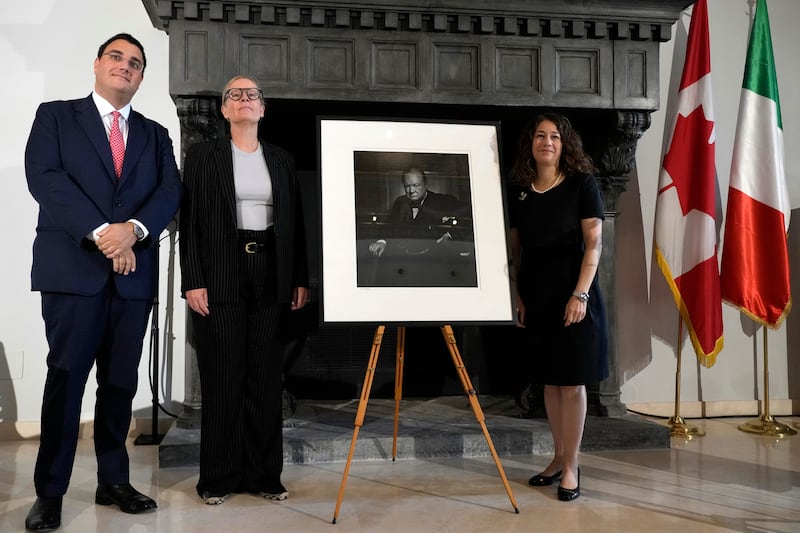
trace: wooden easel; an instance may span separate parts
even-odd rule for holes
[[[458,349],[451,325],[443,325],[441,329],[452,359],[476,418],[480,425],[504,486],[514,510],[518,515],[519,511],[508,481],[486,426],[484,415]],[[369,397],[385,328],[384,324],[376,327],[369,360],[356,415],[353,435],[338,495],[332,523],[336,523],[342,501],[359,431],[363,424]],[[392,453],[392,460],[396,460],[400,401],[402,397],[403,365],[405,346],[405,327],[400,326],[397,330],[394,425]]]

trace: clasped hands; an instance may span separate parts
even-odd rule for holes
[[[114,272],[119,274],[126,275],[136,270],[136,258],[133,247],[137,241],[130,222],[117,223],[110,224],[106,227],[97,233],[98,237],[95,243],[105,257],[112,260]]]

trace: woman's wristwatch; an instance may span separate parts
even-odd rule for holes
[[[577,291],[573,291],[572,296],[573,296],[579,299],[582,303],[587,303],[589,299],[589,294],[586,292],[582,292],[575,290]]]

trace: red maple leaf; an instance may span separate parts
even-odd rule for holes
[[[679,114],[670,147],[664,158],[664,167],[671,177],[684,215],[693,209],[699,210],[714,218],[716,202],[715,191],[715,144],[709,140],[714,124],[706,119],[701,105],[685,117]]]

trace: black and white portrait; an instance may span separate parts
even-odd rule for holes
[[[354,179],[357,250],[357,283],[360,287],[475,287],[477,282],[468,155],[461,154],[355,151],[354,156]]]

